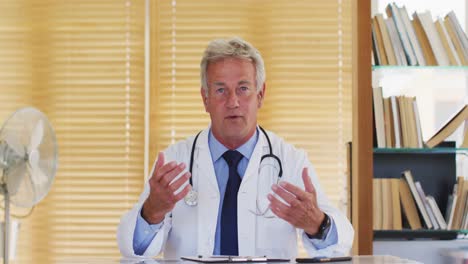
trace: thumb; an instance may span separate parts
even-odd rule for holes
[[[304,167],[302,173],[302,178],[304,183],[305,191],[309,193],[315,193],[315,189],[308,174],[308,168]]]

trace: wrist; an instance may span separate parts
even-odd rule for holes
[[[319,226],[316,231],[317,232],[311,233],[310,233],[306,231],[306,235],[311,239],[318,239],[322,240],[325,239],[331,226],[331,219],[327,214],[323,213],[323,217],[321,222]]]
[[[148,200],[146,200],[141,210],[141,215],[144,220],[150,224],[157,224],[161,223],[164,219],[165,215],[165,213],[153,212],[152,208],[149,203]]]

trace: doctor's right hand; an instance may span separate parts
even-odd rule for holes
[[[182,176],[175,180],[174,180],[187,166],[183,163],[177,164],[174,160],[164,165],[164,156],[163,152],[160,152],[151,178],[149,179],[150,193],[143,205],[141,213],[142,217],[150,224],[157,224],[162,222],[166,214],[172,210],[177,202],[185,197],[191,189],[191,185],[187,184],[180,192],[176,193],[176,191],[188,181],[191,176],[189,172],[185,172]]]

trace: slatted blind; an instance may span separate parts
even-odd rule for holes
[[[265,103],[259,114],[259,124],[283,137],[291,143],[306,150],[318,173],[321,183],[332,202],[343,210],[347,192],[345,170],[346,166],[345,143],[351,140],[351,1],[334,0],[297,1],[279,0],[245,0],[241,1],[213,0],[194,1],[186,0],[153,1],[151,9],[152,28],[151,81],[151,135],[150,160],[154,159],[157,153],[173,143],[197,132],[209,125],[209,115],[205,113],[199,91],[200,87],[199,66],[202,54],[209,41],[215,38],[224,38],[239,36],[255,45],[262,54],[266,65],[267,86]]]
[[[120,255],[116,241],[116,229],[121,215],[133,205],[143,187],[144,113],[144,0],[66,0],[48,0],[40,1],[12,0],[0,2],[0,120],[19,106],[31,104],[43,111],[52,123],[56,133],[59,147],[59,165],[55,181],[50,193],[36,208],[31,216],[22,222],[17,263],[54,263],[63,258],[86,257],[106,257],[118,259]]]

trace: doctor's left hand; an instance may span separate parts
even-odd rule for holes
[[[316,234],[321,223],[325,216],[318,206],[317,201],[316,191],[308,174],[307,168],[304,168],[302,172],[302,177],[305,188],[304,190],[290,183],[283,181],[278,184],[280,185],[274,184],[272,187],[273,192],[287,203],[287,204],[283,202],[272,194],[268,194],[268,198],[270,202],[270,207],[273,213],[280,218],[288,222],[297,228],[303,229],[307,234],[312,235]]]

